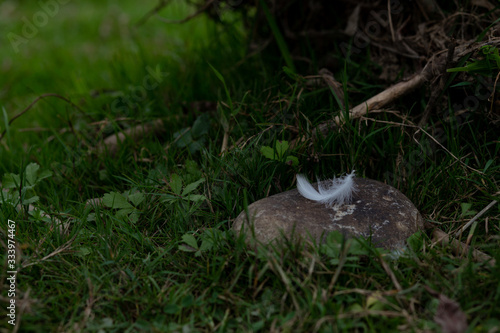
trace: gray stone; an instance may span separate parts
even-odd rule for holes
[[[248,206],[248,215],[253,224],[249,225],[246,211],[241,212],[233,224],[233,229],[238,233],[244,231],[247,242],[253,244],[255,240],[263,244],[267,244],[284,236],[288,238],[305,237],[307,240],[310,236],[317,242],[323,241],[329,232],[337,230],[347,237],[358,237],[371,238],[372,243],[376,246],[392,250],[404,248],[407,237],[423,228],[423,220],[419,212],[410,200],[398,190],[390,186],[374,180],[359,178],[354,178],[358,190],[354,193],[351,203],[329,208],[323,204],[309,200],[301,196],[296,189],[281,193],[255,202]],[[317,183],[312,185],[317,189]]]

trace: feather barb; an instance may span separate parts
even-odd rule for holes
[[[307,199],[323,203],[330,207],[335,204],[340,205],[346,203],[350,203],[353,194],[356,190],[354,179],[355,175],[355,169],[349,174],[340,178],[334,178],[333,180],[329,181],[318,182],[318,191],[314,188],[304,175],[298,174],[297,177],[297,188],[300,194]]]

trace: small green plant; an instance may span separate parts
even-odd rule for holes
[[[268,146],[262,146],[260,152],[266,157],[272,160],[276,160],[292,166],[298,166],[298,158],[292,155],[288,155],[289,145],[287,141],[276,141],[274,149]]]
[[[464,217],[473,215],[477,214],[477,211],[473,210],[471,210],[472,204],[473,203],[461,203],[461,213],[460,217],[464,218]]]
[[[40,183],[40,181],[53,175],[52,172],[48,170],[39,171],[40,167],[37,163],[31,163],[26,166],[25,170],[22,174],[6,173],[2,179],[2,189],[7,189],[7,191],[1,191],[2,199],[0,203],[6,203],[16,207],[20,204],[27,205],[35,203],[39,201],[39,196],[36,195],[35,186]]]
[[[479,74],[486,75],[491,75],[496,71],[500,70],[500,58],[499,51],[496,47],[489,45],[484,46],[480,48],[482,55],[479,59],[474,59],[470,62],[465,65],[467,66],[452,68],[448,69],[447,72],[466,72]]]
[[[196,119],[191,128],[185,128],[178,131],[174,133],[175,145],[180,148],[187,147],[192,154],[202,149],[205,145],[207,137],[210,127],[210,119],[208,114],[203,114]]]
[[[170,204],[177,203],[181,201],[201,202],[207,199],[204,195],[198,194],[193,194],[192,192],[197,189],[198,186],[206,180],[203,178],[186,185],[183,189],[183,182],[181,177],[177,174],[172,174],[170,181],[170,187],[174,194],[162,194],[162,202]]]
[[[347,239],[338,231],[333,231],[328,234],[325,243],[321,244],[320,248],[320,252],[330,258],[329,262],[333,265],[338,265],[341,259],[341,256],[344,255],[346,261],[358,261],[362,255],[368,255],[370,252],[369,248],[363,245],[361,241],[356,239]]]
[[[417,231],[417,232],[413,234],[407,239],[407,243],[409,247],[414,253],[418,253],[424,248],[425,240],[425,233],[421,231]]]
[[[376,311],[380,311],[387,310],[388,306],[386,305],[387,301],[383,295],[379,292],[374,292],[374,293],[366,297],[365,301],[360,303],[356,303],[352,304],[349,308],[349,312],[354,312],[352,313],[361,312],[366,312],[373,316],[380,316]],[[372,315],[369,311],[373,311]]]
[[[179,245],[179,249],[186,252],[190,252],[194,253],[196,257],[200,257],[203,253],[212,249],[216,246],[221,243],[221,241],[227,238],[227,233],[228,232],[210,228],[212,229],[206,229],[203,233],[199,235],[200,244],[198,244],[198,241],[193,234],[187,233],[182,236],[182,240],[183,244]]]
[[[183,179],[177,174],[172,174],[169,183],[171,191],[170,193],[162,193],[160,196],[160,202],[164,203],[167,208],[171,210],[170,216],[176,216],[188,223],[190,216],[198,212],[199,208],[207,198],[201,194],[194,193],[198,186],[205,181],[204,177],[198,180],[187,184],[183,187]]]
[[[103,197],[103,204],[107,207],[117,210],[115,216],[120,219],[127,219],[134,223],[137,223],[140,213],[139,206],[145,199],[144,193],[138,192],[127,191],[122,194],[115,192],[106,193]]]

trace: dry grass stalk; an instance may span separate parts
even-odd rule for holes
[[[439,244],[443,246],[450,246],[453,251],[456,255],[463,255],[469,253],[469,246],[451,237],[446,233],[441,230],[437,228],[433,230],[433,239],[434,243]],[[495,266],[496,260],[488,255],[478,250],[472,248],[472,257],[475,261],[482,262],[489,262],[491,266]]]

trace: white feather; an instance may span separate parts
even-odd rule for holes
[[[330,208],[333,204],[342,205],[343,203],[347,203],[351,202],[352,194],[357,190],[353,178],[355,177],[354,170],[349,174],[340,178],[334,178],[329,185],[327,182],[318,182],[318,190],[317,192],[304,175],[298,174],[297,177],[297,188],[301,195],[310,200],[317,201],[325,204]]]

